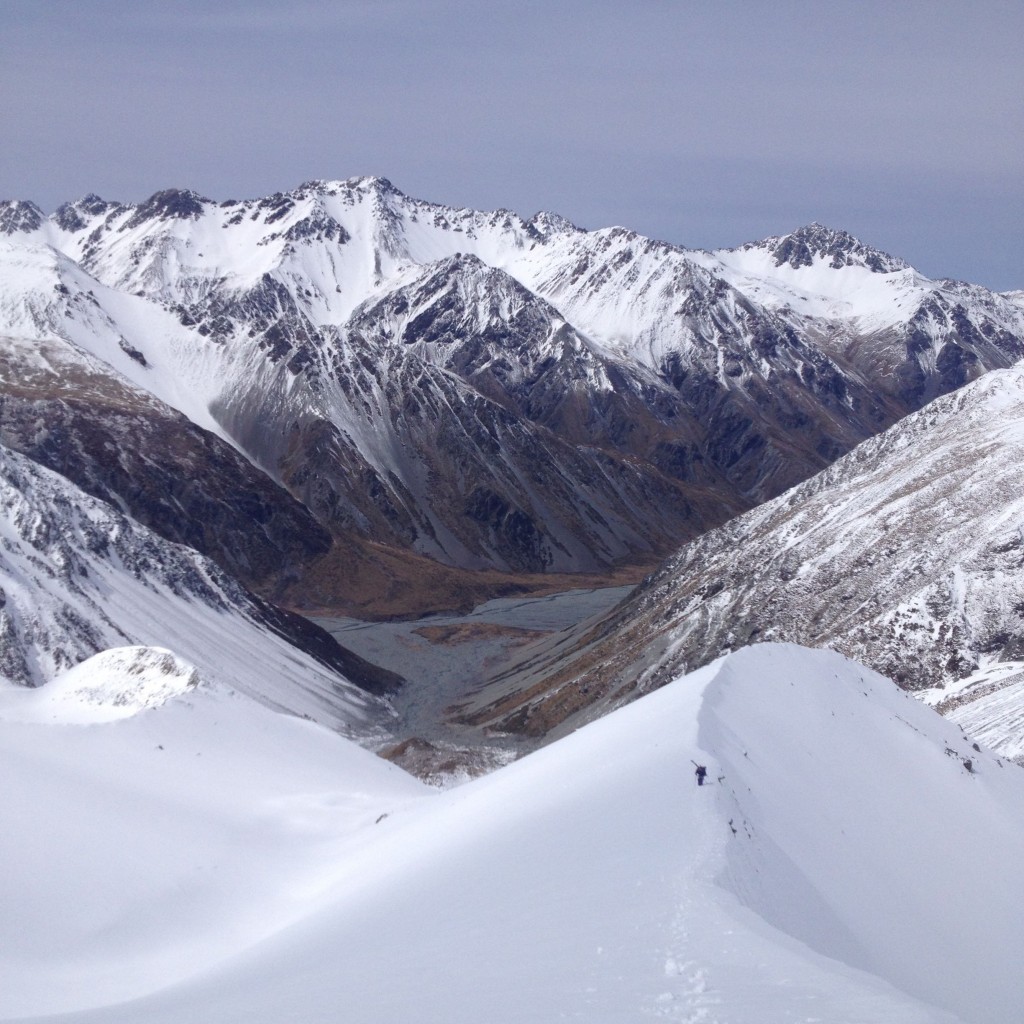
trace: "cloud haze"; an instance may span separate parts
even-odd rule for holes
[[[91,0],[77,3],[9,0],[0,7],[4,147],[0,153],[0,195],[34,199],[46,208],[89,191],[133,201],[169,185],[190,186],[215,198],[251,196],[293,187],[303,180],[380,173],[416,197],[482,208],[555,209],[588,228],[618,222],[677,243],[707,247],[734,244],[817,220],[847,229],[937,276],[958,276],[1000,288],[1023,287],[1020,174],[1024,161],[1023,9],[1018,2],[847,3],[638,0],[634,3],[570,0],[508,4],[446,0],[310,3]]]

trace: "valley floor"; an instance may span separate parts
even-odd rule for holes
[[[632,591],[632,586],[566,591],[542,597],[497,599],[484,603],[466,615],[436,615],[417,620],[390,622],[369,622],[347,618],[314,618],[315,622],[329,631],[344,646],[364,658],[402,676],[408,683],[390,698],[399,717],[395,731],[400,742],[415,739],[440,747],[423,774],[444,782],[448,776],[463,776],[513,760],[523,749],[515,736],[485,737],[478,730],[456,724],[446,712],[453,705],[473,694],[485,680],[499,673],[530,644],[608,611]],[[438,761],[450,765],[447,771],[437,771]]]

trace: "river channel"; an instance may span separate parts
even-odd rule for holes
[[[569,591],[537,598],[513,598],[492,600],[463,615],[434,615],[417,620],[394,622],[370,622],[347,618],[318,618],[314,620],[333,635],[338,642],[364,658],[402,676],[407,681],[391,699],[398,716],[398,738],[418,737],[431,742],[464,743],[468,738],[447,720],[446,709],[471,693],[487,679],[499,673],[525,646],[608,611],[634,588],[624,587]],[[505,742],[511,757],[515,741]]]

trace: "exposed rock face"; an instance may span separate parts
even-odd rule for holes
[[[168,540],[182,543],[206,555],[248,586],[271,591],[300,575],[304,566],[330,549],[331,537],[304,507],[224,441],[190,422],[187,418],[63,341],[27,343],[7,338],[0,341],[0,442],[66,477],[88,493],[118,507]]]
[[[194,220],[201,216],[206,205],[212,205],[211,201],[200,196],[191,190],[168,189],[156,193],[139,206],[135,207],[131,216],[119,230],[129,230],[140,226],[151,220],[187,219]]]
[[[245,589],[210,561],[187,547],[167,542],[132,519],[23,456],[0,445],[0,578],[0,680],[35,687],[101,651],[123,646],[169,646],[198,668],[203,678],[247,693],[276,708],[311,717],[343,730],[376,731],[391,718],[387,706],[358,689],[354,681],[379,694],[401,681],[339,647],[330,635],[307,620],[279,611]]]
[[[0,201],[0,234],[11,235],[19,233],[36,231],[41,227],[44,221],[44,214],[34,203],[16,200]]]
[[[865,245],[848,232],[831,229],[816,222],[785,236],[770,239],[758,245],[769,250],[777,267],[787,264],[795,269],[802,267],[813,267],[817,261],[826,261],[831,270],[850,266],[865,267],[873,272],[882,274],[909,269],[905,261]]]
[[[1017,687],[1024,655],[1024,511],[1019,468],[1024,457],[1024,370],[999,371],[903,420],[802,485],[688,544],[588,634],[534,650],[515,678],[492,684],[464,714],[474,722],[540,736],[645,692],[749,643],[784,640],[815,647],[832,647],[884,673],[909,689],[940,688],[959,695],[948,708],[1005,704],[983,727],[986,737],[1014,753],[1024,752],[1024,700],[1003,687]]]
[[[289,512],[212,441],[164,436],[99,400],[110,423],[83,427],[84,404],[47,408],[51,440],[33,435],[28,406],[9,410],[8,438],[126,507],[151,507],[153,526],[175,517],[157,499],[190,464],[193,478],[226,477],[212,507],[190,487],[172,492],[194,522],[168,534],[200,547],[267,593],[296,593],[298,577],[327,579],[327,535],[360,551],[364,566],[381,563],[369,545],[434,560],[449,570],[514,574],[590,573],[651,566],[681,544],[805,479],[923,403],[1024,355],[1024,308],[1017,299],[953,282],[929,282],[901,261],[820,224],[734,250],[710,253],[679,249],[618,228],[586,233],[556,216],[460,210],[412,200],[382,178],[312,183],[258,200],[216,204],[190,191],[166,190],[133,207],[88,196],[45,219],[30,203],[4,205],[0,331],[34,342],[64,339],[229,443],[310,511],[318,526],[304,525],[301,506]],[[146,457],[123,454],[101,472],[99,452],[131,429],[153,448],[173,448],[165,474]],[[243,545],[233,524],[250,516],[262,535]],[[194,470],[201,448],[217,467],[207,475]]]

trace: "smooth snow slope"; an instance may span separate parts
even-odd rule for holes
[[[129,999],[179,981],[238,952],[316,908],[350,846],[364,841],[363,832],[380,814],[427,789],[399,769],[319,725],[270,710],[222,686],[199,681],[196,670],[165,652],[139,647],[102,652],[38,689],[0,689],[0,760],[5,778],[0,799],[0,1016],[66,1011]],[[153,703],[158,675],[165,694],[176,687],[180,694],[158,707],[119,719],[126,706]]]
[[[569,1020],[614,1024],[647,1019],[726,1024],[896,1024],[1006,1024],[1020,1010],[1024,891],[1024,777],[1018,767],[976,750],[952,726],[875,674],[833,653],[764,644],[719,661],[496,773],[445,793],[427,793],[381,766],[375,772],[347,740],[204,692],[124,721],[84,729],[3,725],[4,762],[18,765],[18,776],[4,788],[5,855],[3,944],[5,1017],[31,1019],[61,1004],[66,1024],[413,1022],[513,1024]],[[147,970],[138,976],[158,991],[129,1003],[73,1012],[112,998],[99,980],[125,970],[119,954],[128,945]],[[138,878],[138,905],[100,920],[121,879]],[[708,764],[714,785],[696,788],[690,758]],[[258,744],[241,744],[234,711]],[[160,949],[175,953],[161,976]],[[82,925],[87,903],[98,923]]]

